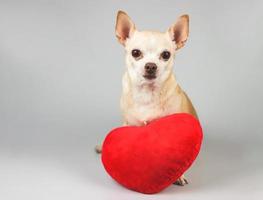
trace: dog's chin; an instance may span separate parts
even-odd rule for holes
[[[154,74],[146,74],[142,76],[148,81],[154,81],[155,78],[156,80],[157,76]]]

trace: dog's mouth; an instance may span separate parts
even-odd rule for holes
[[[156,78],[156,75],[154,74],[145,74],[143,77],[148,80],[152,80]]]

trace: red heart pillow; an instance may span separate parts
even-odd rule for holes
[[[119,183],[128,188],[143,193],[151,194],[159,192],[173,183],[189,168],[197,156],[199,152],[202,140],[202,130],[198,120],[197,120],[191,115],[183,113],[175,114],[161,118],[141,127],[129,126],[117,128],[113,130],[109,133],[104,141],[102,151],[102,161],[105,168],[109,175]]]

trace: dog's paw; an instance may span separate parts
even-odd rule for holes
[[[183,174],[175,183],[172,184],[176,185],[183,186],[187,184],[188,184],[188,182],[186,178],[185,178]]]
[[[102,152],[102,146],[100,145],[96,145],[95,150],[97,154],[98,152],[98,154]]]

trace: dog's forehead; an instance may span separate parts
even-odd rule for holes
[[[165,49],[169,50],[169,49],[173,48],[172,42],[167,33],[158,32],[150,31],[136,31],[133,35],[129,40],[127,44],[127,47],[132,48],[136,48],[141,49],[147,51],[158,51],[161,49]]]

